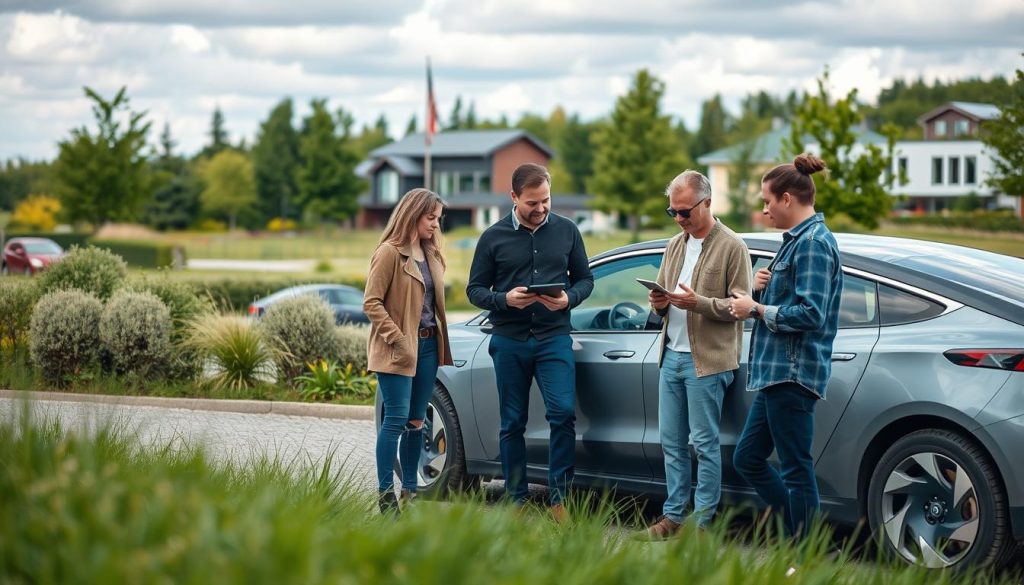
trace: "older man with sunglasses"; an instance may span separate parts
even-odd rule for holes
[[[661,339],[659,394],[659,427],[664,456],[666,481],[668,494],[661,519],[646,530],[645,536],[656,541],[676,536],[688,514],[691,485],[691,467],[688,438],[692,438],[698,461],[692,518],[703,529],[713,517],[720,499],[721,485],[721,459],[719,432],[723,397],[738,368],[744,325],[729,313],[732,294],[750,294],[752,276],[749,252],[738,235],[717,220],[711,212],[711,188],[708,179],[697,171],[687,170],[673,179],[665,191],[670,203],[667,211],[683,232],[671,239],[666,249],[657,280],[670,294],[651,291],[649,301],[656,312],[664,317]]]

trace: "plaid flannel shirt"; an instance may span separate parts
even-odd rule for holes
[[[785,382],[797,383],[824,400],[831,371],[832,345],[837,332],[839,309],[843,283],[840,257],[835,239],[825,224],[822,213],[817,213],[783,235],[783,244],[769,267],[772,272],[768,285],[753,296],[755,300],[765,306],[763,319],[755,322],[750,345],[748,391],[754,391]]]

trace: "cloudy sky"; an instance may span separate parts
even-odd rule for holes
[[[381,0],[370,2],[323,0],[0,0],[0,157],[52,158],[70,129],[91,121],[90,104],[81,91],[85,84],[108,96],[126,85],[134,108],[147,110],[154,125],[153,142],[167,121],[181,150],[192,155],[205,141],[213,108],[222,107],[231,139],[253,138],[259,123],[278,100],[291,95],[301,116],[314,96],[353,112],[360,124],[386,114],[393,133],[402,132],[413,113],[423,118],[425,58],[431,55],[440,113],[446,117],[457,94],[476,103],[478,115],[493,118],[505,112],[513,121],[526,110],[545,114],[558,104],[589,119],[607,114],[637,68],[648,67],[666,83],[665,109],[695,127],[701,101],[718,92],[733,106],[746,93],[763,89],[778,94],[810,87],[827,63],[837,91],[857,87],[869,102],[895,78],[952,79],[1012,74],[1024,64],[1024,0],[846,0],[791,2],[776,0]]]

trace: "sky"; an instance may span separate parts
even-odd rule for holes
[[[845,0],[792,2],[772,0],[381,0],[370,2],[327,0],[0,0],[0,158],[53,159],[72,128],[92,124],[91,104],[81,89],[87,85],[109,98],[125,85],[134,110],[147,110],[153,144],[167,122],[180,152],[192,155],[207,142],[213,108],[221,107],[231,142],[252,141],[271,108],[286,96],[294,99],[298,125],[312,98],[326,98],[331,108],[345,107],[361,125],[386,115],[393,135],[403,134],[411,115],[424,119],[426,57],[431,57],[439,112],[446,119],[457,96],[475,103],[478,118],[517,117],[528,111],[546,115],[558,105],[587,119],[608,115],[638,69],[647,68],[665,83],[664,111],[696,128],[702,101],[719,92],[734,111],[743,95],[761,90],[778,95],[811,88],[827,64],[835,92],[857,87],[863,100],[870,102],[895,79],[955,80],[970,77],[1012,76],[1024,63],[1024,0]]]

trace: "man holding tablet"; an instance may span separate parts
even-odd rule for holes
[[[544,167],[533,163],[520,165],[512,174],[512,212],[487,229],[479,239],[473,260],[466,292],[471,303],[490,312],[488,318],[494,327],[488,348],[494,364],[500,407],[500,455],[507,497],[520,506],[527,498],[525,433],[532,380],[536,379],[545,403],[545,413],[550,425],[549,462],[550,505],[552,514],[559,522],[566,518],[563,502],[574,474],[575,450],[575,365],[570,334],[570,310],[588,297],[593,289],[593,279],[581,234],[573,221],[550,212],[550,176]]]
[[[709,180],[699,172],[687,170],[673,179],[666,190],[669,201],[667,211],[682,231],[668,243],[657,279],[662,290],[640,282],[651,289],[649,300],[656,312],[664,317],[661,340],[659,391],[659,427],[664,456],[667,493],[662,517],[646,530],[646,536],[657,541],[677,535],[688,514],[691,485],[691,466],[688,438],[692,438],[698,461],[692,518],[701,529],[712,519],[720,499],[721,485],[721,460],[719,429],[724,394],[738,368],[744,325],[729,313],[732,294],[750,294],[752,277],[749,253],[741,238],[713,216],[711,209],[711,189]]]

